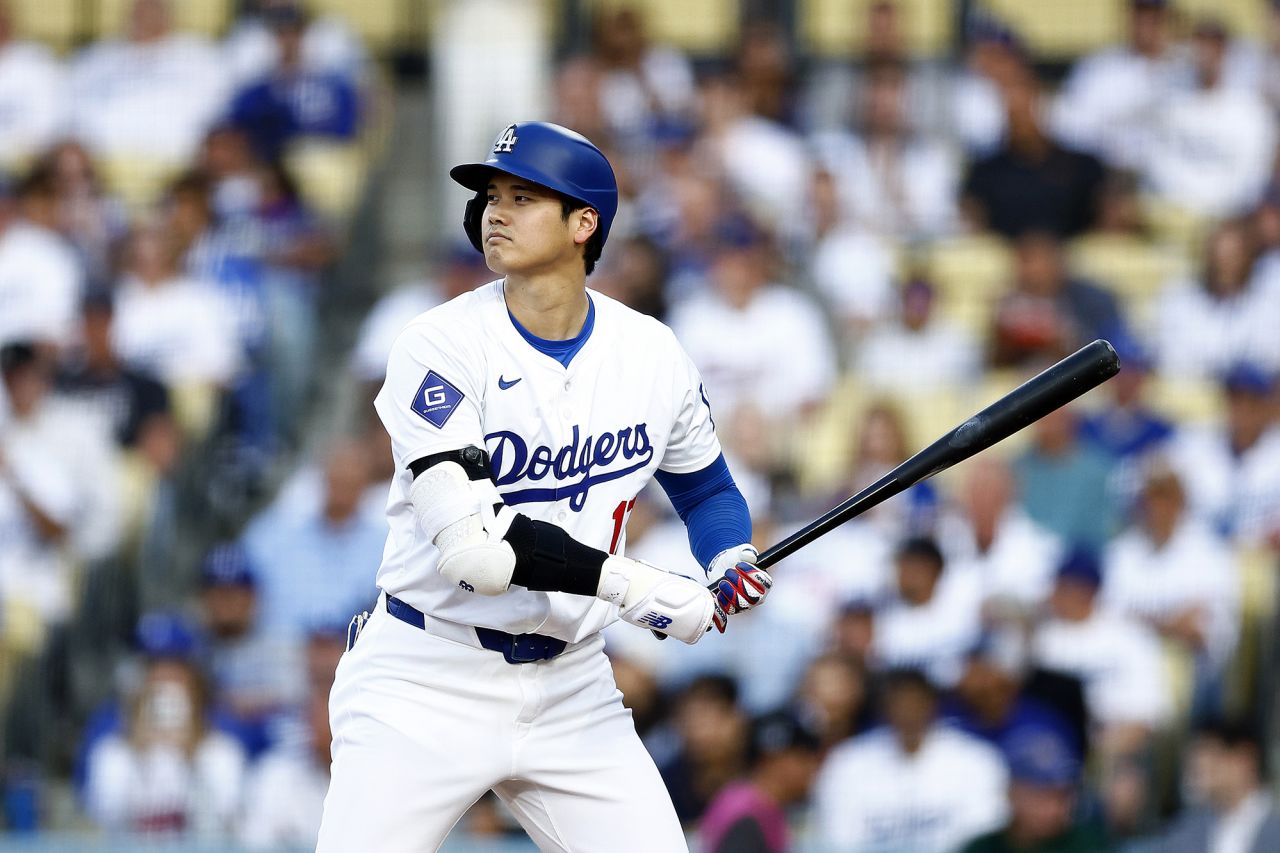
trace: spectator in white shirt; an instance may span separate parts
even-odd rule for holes
[[[300,4],[293,0],[255,0],[246,4],[251,12],[242,16],[226,39],[224,50],[236,83],[241,84],[265,76],[275,69],[280,61],[279,46],[273,36],[269,20],[270,14],[278,10],[288,13],[300,11]],[[340,16],[325,15],[308,19],[302,36],[301,55],[303,65],[308,71],[337,74],[357,80],[364,75],[368,57],[358,37]]]
[[[1168,93],[1189,83],[1190,70],[1172,38],[1172,13],[1167,0],[1129,0],[1128,44],[1106,48],[1079,60],[1064,83],[1052,111],[1053,132],[1068,145],[1092,152],[1119,168],[1137,168],[1143,164],[1154,122]]]
[[[1016,500],[1017,484],[1009,465],[1001,456],[988,454],[967,462],[965,475],[957,494],[957,507],[940,521],[939,534],[947,548],[950,571],[978,585],[988,615],[1010,614],[1018,616],[1034,613],[1046,600],[1052,588],[1053,574],[1062,553],[1062,544],[1058,537],[1034,521]]]
[[[194,155],[202,135],[224,107],[232,82],[214,45],[201,36],[173,32],[169,0],[134,0],[128,17],[126,38],[99,41],[77,56],[72,66],[73,120],[76,135],[99,155],[142,157],[178,164]]]
[[[1245,222],[1233,220],[1219,224],[1207,238],[1203,271],[1196,282],[1176,282],[1165,289],[1158,298],[1152,340],[1158,371],[1170,378],[1207,378],[1222,374],[1237,361],[1248,360],[1273,369],[1280,367],[1280,336],[1275,335],[1275,318],[1280,312],[1280,289],[1267,284],[1257,262],[1258,249],[1254,234]]]
[[[119,240],[127,234],[129,223],[128,212],[123,203],[104,188],[95,164],[84,146],[75,140],[65,140],[47,151],[41,161],[52,173],[56,196],[56,220],[58,229],[74,248],[90,280],[105,281],[111,277]]]
[[[176,245],[168,233],[155,226],[141,226],[131,235],[126,251],[125,274],[117,288],[115,340],[121,357],[129,364],[148,371],[170,385],[197,385],[226,386],[239,370],[242,355],[237,340],[234,318],[223,296],[209,283],[183,276],[177,268]]]
[[[936,237],[953,229],[956,223],[955,199],[959,181],[958,167],[950,152],[938,142],[912,133],[908,123],[909,105],[906,100],[907,70],[902,62],[889,60],[870,66],[857,132],[830,132],[817,135],[812,142],[818,159],[840,184],[847,217],[867,230],[903,239]]]
[[[980,352],[978,344],[969,333],[936,313],[936,292],[932,284],[924,277],[912,277],[901,287],[899,309],[892,321],[873,328],[858,349],[856,368],[861,377],[875,388],[886,392],[908,389],[908,393],[926,392],[943,388],[970,387],[980,376]]]
[[[1194,213],[1212,218],[1244,213],[1260,197],[1273,168],[1276,151],[1276,121],[1263,97],[1257,91],[1226,85],[1222,74],[1229,38],[1224,27],[1216,21],[1206,21],[1197,26],[1193,38],[1196,84],[1192,89],[1170,95],[1152,118],[1153,138],[1139,163],[1150,189],[1165,200]]]
[[[57,231],[58,219],[56,192],[52,173],[47,167],[39,166],[29,172],[16,187],[16,211],[0,210],[0,342],[34,339],[57,348],[64,348],[72,342],[84,278],[83,268],[73,249]],[[6,207],[6,201],[0,198],[0,208]]]
[[[770,282],[774,254],[754,226],[740,219],[721,230],[722,241],[710,271],[713,290],[675,307],[670,324],[688,353],[700,367],[709,401],[728,425],[742,408],[759,407],[769,418],[784,422],[806,414],[822,401],[835,379],[835,351],[822,313],[810,297],[792,288]],[[751,340],[753,346],[731,352],[723,346],[724,329]]]
[[[901,670],[889,674],[883,686],[882,707],[887,726],[855,738],[833,749],[821,770],[814,792],[815,820],[822,848],[848,853],[949,853],[973,836],[993,830],[1003,823],[1007,809],[1005,794],[1008,772],[996,748],[937,722],[938,698],[935,689],[919,671]]]
[[[970,30],[964,65],[952,76],[949,96],[946,100],[950,107],[949,123],[952,136],[960,142],[970,155],[980,157],[993,152],[1002,142],[1007,132],[1007,118],[1001,90],[1026,62],[1025,52],[1013,32],[993,21],[981,21]]]
[[[896,552],[896,596],[876,611],[873,639],[875,663],[884,668],[916,667],[928,673],[932,681],[944,687],[954,686],[961,676],[966,655],[981,637],[981,603],[976,584],[946,568],[942,553],[932,539],[918,537],[905,540]]]
[[[226,840],[232,837],[240,810],[246,757],[240,745],[228,735],[210,728],[206,718],[207,697],[202,675],[192,660],[192,640],[179,637],[190,630],[175,625],[176,617],[153,613],[143,617],[138,628],[149,658],[141,685],[130,699],[125,731],[102,738],[91,749],[87,757],[86,809],[94,821],[107,830],[154,837]]]
[[[65,72],[55,55],[45,46],[33,41],[14,41],[14,18],[10,0],[0,0],[0,164],[11,166],[14,161],[31,157],[50,145],[64,129],[70,104]]]
[[[1194,514],[1220,532],[1248,544],[1280,543],[1280,428],[1276,416],[1276,374],[1247,363],[1237,364],[1222,378],[1226,401],[1225,424],[1189,429],[1174,438],[1169,456],[1187,486],[1189,506]]]
[[[1104,553],[1104,581],[1101,597],[1104,606],[1125,616],[1141,620],[1159,632],[1170,650],[1196,663],[1196,704],[1214,703],[1218,680],[1236,645],[1239,621],[1240,594],[1237,562],[1227,542],[1187,511],[1183,484],[1176,473],[1160,461],[1153,461],[1144,483],[1137,522],[1109,545]]]

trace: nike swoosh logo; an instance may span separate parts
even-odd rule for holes
[[[512,387],[521,381],[522,381],[522,377],[510,381],[506,381],[501,375],[498,381],[499,388],[502,390],[506,390]]]

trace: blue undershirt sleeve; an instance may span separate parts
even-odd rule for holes
[[[658,470],[654,477],[667,495],[687,529],[692,554],[706,570],[716,555],[725,550],[751,541],[751,518],[746,502],[734,481],[721,454],[713,463],[698,471],[680,474]]]

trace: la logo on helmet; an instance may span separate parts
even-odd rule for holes
[[[510,153],[518,140],[515,131],[516,126],[513,124],[506,128],[496,141],[493,149],[493,153]]]

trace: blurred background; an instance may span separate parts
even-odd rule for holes
[[[413,316],[490,278],[460,229],[465,192],[446,180],[447,166],[479,157],[512,120],[549,119],[583,132],[611,156],[623,195],[611,241],[589,285],[669,323],[698,365],[762,548],[794,530],[1048,364],[1099,336],[1114,341],[1125,365],[1117,379],[989,452],[901,495],[780,564],[769,604],[692,648],[619,625],[606,632],[618,683],[698,850],[901,853],[1139,850],[1232,853],[1280,850],[1271,761],[1278,759],[1276,610],[1280,520],[1280,168],[1280,2],[1225,0],[0,0],[0,850],[300,850],[313,848],[329,765],[326,698],[351,614],[373,603],[391,458],[372,404],[393,338]],[[670,568],[692,567],[683,529],[660,493],[642,493],[627,525],[628,553]],[[483,799],[463,818],[446,850],[529,850],[500,804]]]

